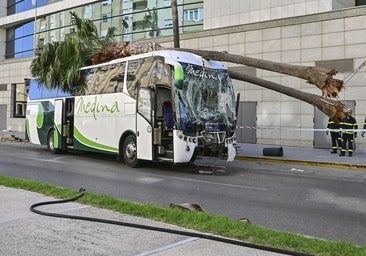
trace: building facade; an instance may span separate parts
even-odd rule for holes
[[[345,87],[338,98],[353,109],[358,124],[362,129],[366,113],[366,67],[354,72],[366,59],[366,29],[364,25],[366,20],[366,1],[332,0],[292,0],[272,1],[268,0],[226,1],[214,0],[194,1],[180,0],[178,4],[180,31],[180,47],[186,48],[225,51],[235,54],[272,61],[305,66],[320,66],[339,71],[336,78],[346,80]],[[69,0],[50,1],[44,0],[24,0],[28,5],[14,6],[16,1],[9,1],[0,5],[0,129],[24,131],[25,102],[27,93],[24,79],[31,77],[29,66],[32,59],[34,46],[61,40],[73,31],[70,11],[75,12],[80,17],[94,20],[101,34],[105,34],[109,26],[113,26],[119,28],[118,41],[153,40],[168,48],[173,46],[170,0],[110,0],[98,1],[84,0],[76,2]],[[270,90],[249,83],[234,81],[236,92],[240,94],[240,106],[238,136],[240,142],[324,148],[329,146],[330,140],[325,134],[327,116],[309,104]],[[229,67],[254,76],[307,92],[320,95],[320,90],[300,79],[250,67],[245,67],[228,63]],[[357,139],[357,150],[366,151],[366,137]]]

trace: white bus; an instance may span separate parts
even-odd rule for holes
[[[106,63],[85,67],[81,69],[86,85],[82,87],[74,86],[72,90],[67,92],[55,89],[50,89],[38,83],[36,79],[31,79],[28,96],[26,122],[26,134],[31,143],[45,145],[54,153],[71,150],[77,150],[108,153],[117,155],[127,166],[134,167],[142,160],[158,162],[183,163],[193,161],[200,152],[228,153],[232,161],[235,156],[235,147],[236,107],[233,86],[226,68],[218,61],[206,60],[199,56],[191,53],[171,50],[161,50],[114,60]]]

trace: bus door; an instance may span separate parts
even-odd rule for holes
[[[136,126],[137,159],[153,160],[153,136],[152,113],[152,101],[151,92],[150,88],[141,87],[138,91],[137,103]]]
[[[163,85],[159,86],[159,84],[156,88],[155,101],[155,107],[154,116],[155,120],[154,124],[154,150],[156,156],[158,160],[164,161],[168,161],[173,162],[174,158],[173,136],[173,132],[175,124],[174,117],[171,92],[171,89]]]
[[[66,138],[66,142],[67,146],[71,146],[73,145],[74,125],[74,105],[75,99],[73,98],[66,98],[65,107],[65,116],[63,128],[63,137]]]
[[[54,117],[54,128],[53,145],[55,149],[62,149],[63,141],[62,134],[63,136],[63,105],[64,107],[63,99],[57,99],[55,100]]]
[[[73,143],[73,135],[74,113],[74,98],[66,98],[65,101],[62,99],[55,99],[54,122],[54,147],[58,149],[64,149],[66,145],[70,147]]]

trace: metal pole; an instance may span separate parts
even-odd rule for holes
[[[37,43],[36,36],[36,28],[37,12],[37,0],[32,0],[32,7],[33,5],[35,10],[34,11],[34,41],[33,52],[33,56],[35,56],[36,46],[36,41]]]
[[[179,30],[178,15],[177,4],[177,0],[171,0],[172,11],[173,25],[173,30],[174,44],[174,48],[180,48],[179,35]]]

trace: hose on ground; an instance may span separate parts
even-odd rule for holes
[[[75,201],[83,196],[86,190],[81,188],[78,195],[74,197],[68,199],[48,201],[36,203],[30,206],[30,210],[34,213],[51,217],[54,217],[87,221],[96,222],[115,225],[123,226],[161,232],[199,238],[220,242],[256,249],[288,255],[299,256],[310,256],[310,254],[301,253],[267,246],[260,245],[233,239],[221,237],[209,234],[165,228],[147,225],[118,221],[111,220],[98,218],[64,214],[55,213],[38,210],[35,208],[42,206],[56,204],[60,204]]]

